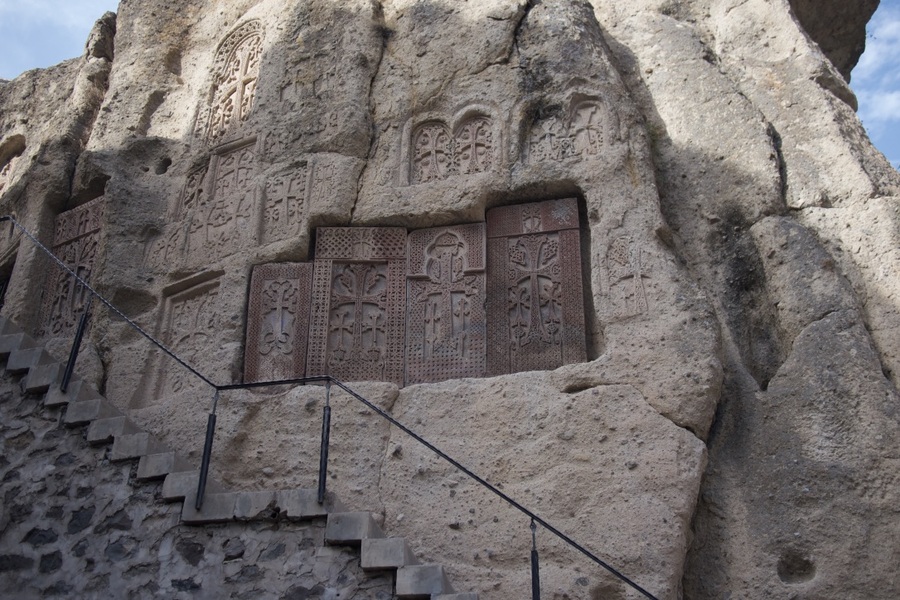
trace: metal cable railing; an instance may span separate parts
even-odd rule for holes
[[[77,328],[61,387],[63,392],[72,374],[90,310],[90,298],[95,297],[132,328],[200,380],[209,385],[213,392],[212,408],[208,416],[195,508],[199,511],[202,506],[211,459],[212,447],[214,440],[217,408],[221,392],[288,385],[325,384],[326,396],[323,414],[317,496],[319,504],[324,503],[330,436],[331,409],[330,400],[332,385],[336,386],[460,471],[465,475],[529,518],[532,537],[531,561],[532,577],[532,596],[534,600],[540,600],[539,566],[536,539],[536,526],[539,525],[618,579],[650,600],[657,600],[655,596],[541,517],[401,423],[390,414],[333,377],[325,375],[260,382],[218,385],[191,366],[162,343],[153,337],[100,294],[12,217],[0,215],[0,222],[9,221],[44,253],[91,294]]]

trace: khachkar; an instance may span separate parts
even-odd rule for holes
[[[586,343],[578,207],[575,199],[566,199],[496,208],[487,213],[488,261],[488,315],[487,375],[495,375],[522,371],[548,369],[586,360]]]
[[[98,249],[100,231],[106,200],[102,197],[56,216],[52,251],[57,256],[84,281],[89,282]],[[73,333],[78,320],[86,305],[88,294],[87,290],[72,277],[56,264],[47,275],[51,279],[47,282],[42,311],[42,333],[55,336]]]
[[[343,381],[385,381],[403,385],[406,292],[405,277],[406,234],[405,228],[318,228],[315,255],[309,347],[307,356],[307,375],[331,375]]]
[[[434,382],[463,377],[482,377],[485,372],[485,274],[484,223],[414,231],[408,237],[408,278],[407,299],[408,303],[406,377],[406,383]]]
[[[312,265],[308,263],[282,263],[256,266],[253,271],[249,293],[244,375],[244,382],[270,381],[304,376],[309,325]]]

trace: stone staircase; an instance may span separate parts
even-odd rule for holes
[[[110,462],[138,461],[136,477],[140,481],[162,481],[161,496],[166,502],[182,502],[181,521],[186,524],[199,525],[237,521],[242,522],[284,519],[295,521],[325,519],[325,542],[330,545],[351,546],[359,549],[360,565],[363,570],[377,572],[391,571],[395,573],[394,597],[399,598],[424,598],[434,600],[477,600],[479,594],[454,592],[441,564],[419,564],[405,539],[386,537],[370,512],[347,512],[330,493],[323,504],[317,503],[317,490],[304,488],[273,491],[230,492],[212,478],[208,479],[203,505],[199,511],[194,508],[199,474],[188,462],[152,435],[143,431],[88,383],[76,377],[72,379],[65,394],[59,389],[65,367],[14,323],[0,315],[0,364],[4,363],[8,373],[22,376],[21,385],[24,392],[33,395],[44,394],[44,406],[64,410],[63,423],[70,428],[87,427],[86,441],[95,446],[112,444],[109,455]]]

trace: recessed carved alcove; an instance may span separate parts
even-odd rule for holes
[[[487,212],[487,223],[462,224],[410,231],[395,227],[335,227],[317,228],[314,262],[259,265],[254,270],[250,291],[245,349],[245,381],[256,381],[328,374],[347,381],[386,381],[401,385],[547,369],[588,360],[584,305],[584,284],[579,206],[575,198],[498,207]]]

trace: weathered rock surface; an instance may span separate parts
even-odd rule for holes
[[[250,275],[256,264],[312,261],[318,226],[421,228],[479,223],[493,207],[575,197],[579,206],[587,361],[549,370],[427,384],[353,383],[354,389],[624,572],[659,598],[895,598],[896,571],[900,357],[900,176],[866,139],[847,80],[865,42],[864,26],[878,2],[599,0],[412,1],[128,0],[96,25],[83,57],[0,84],[0,204],[48,246],[79,250],[64,258],[129,317],[210,380],[205,384],[106,309],[95,310],[82,368],[132,420],[197,460],[215,384],[240,382],[247,353],[267,351],[245,343]],[[527,597],[528,520],[347,395],[335,389],[329,486],[354,507],[375,511],[387,534],[406,536],[483,598]],[[236,488],[309,486],[315,481],[324,390],[319,387],[221,393],[212,472]],[[75,287],[51,289],[46,260],[14,230],[1,241],[0,272],[9,282],[3,312],[63,351],[86,296]],[[623,585],[539,528],[544,592],[558,598],[635,597]],[[49,551],[3,556],[3,569],[36,569],[48,586],[61,558]],[[96,200],[81,229],[56,238],[57,214]],[[49,540],[39,526],[29,540]]]

